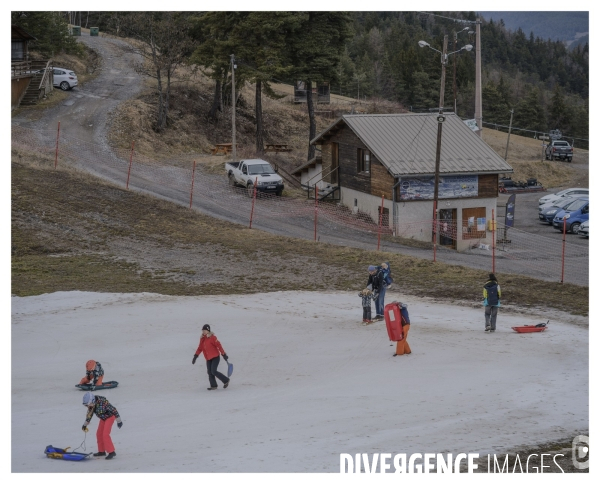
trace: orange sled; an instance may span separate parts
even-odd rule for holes
[[[549,321],[547,323],[543,323],[536,325],[532,325],[516,326],[512,327],[513,330],[519,333],[527,333],[542,332],[546,330],[548,325]]]

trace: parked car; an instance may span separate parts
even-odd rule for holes
[[[586,238],[590,237],[589,236],[589,220],[584,222],[580,226],[578,234],[583,237]]]
[[[563,221],[566,221],[566,231],[577,234],[582,223],[589,220],[589,199],[577,199],[568,206],[568,209],[563,209],[556,214],[553,220],[553,227],[558,230],[563,230]]]
[[[589,196],[589,189],[585,188],[569,188],[558,192],[555,194],[550,194],[540,198],[538,202],[540,206],[549,202],[554,201],[562,197]]]
[[[77,76],[73,71],[60,67],[53,67],[53,75],[54,79],[53,84],[56,87],[60,87],[64,91],[69,90],[78,85],[78,81]]]
[[[247,188],[249,197],[253,195],[255,181],[257,192],[274,193],[278,196],[281,196],[284,189],[283,179],[277,174],[273,168],[267,161],[260,159],[251,159],[249,160],[242,160],[239,162],[230,162],[225,164],[226,172],[231,186],[241,185]]]
[[[545,152],[545,156],[546,160],[553,160],[557,159],[566,160],[571,163],[573,155],[573,149],[567,141],[563,140],[552,140],[547,146]]]
[[[539,206],[539,220],[546,223],[552,225],[553,220],[556,214],[560,211],[567,208],[573,202],[581,197],[576,198],[570,197],[564,197],[549,203]]]

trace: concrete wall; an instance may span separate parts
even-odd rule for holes
[[[439,201],[439,209],[456,209],[457,245],[457,250],[462,251],[468,249],[470,245],[477,243],[492,244],[492,232],[487,230],[487,223],[492,217],[492,210],[494,210],[497,218],[497,198],[469,198],[467,199],[444,199]],[[431,236],[433,213],[433,201],[407,201],[405,202],[396,202],[396,235],[404,237],[427,242],[431,241]],[[378,220],[378,208],[381,204],[381,198],[352,189],[341,187],[341,203],[352,209],[356,205],[361,212],[369,214],[374,222]],[[463,223],[462,212],[463,208],[478,208],[485,207],[486,211],[486,226],[485,237],[481,239],[463,239],[463,233],[462,229]],[[393,202],[386,199],[383,206],[389,209],[390,217],[390,226],[392,226]]]
[[[301,183],[305,185],[309,182],[311,187],[314,187],[316,181],[319,189],[323,189],[330,184],[324,181],[319,181],[322,176],[322,163],[317,163],[316,165],[308,169],[308,171],[303,170],[301,176]]]

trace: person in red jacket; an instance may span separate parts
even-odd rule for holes
[[[206,390],[216,390],[217,386],[216,377],[224,383],[223,388],[227,388],[231,380],[217,370],[220,360],[220,354],[227,361],[228,357],[219,341],[214,333],[212,333],[208,324],[205,324],[202,329],[202,336],[198,347],[193,357],[192,364],[194,364],[200,353],[203,353],[205,357],[207,365],[207,372],[209,376],[210,387]]]

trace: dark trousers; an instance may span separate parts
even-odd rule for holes
[[[207,365],[207,371],[209,378],[211,388],[212,387],[217,387],[216,377],[222,382],[226,383],[230,380],[228,378],[217,370],[220,360],[220,355],[214,358],[206,361]]]
[[[365,307],[367,306],[363,306],[363,320],[371,320],[371,306]]]

